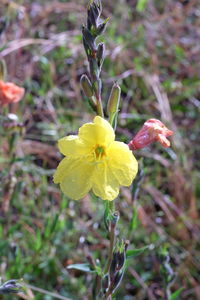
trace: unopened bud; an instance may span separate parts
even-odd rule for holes
[[[92,50],[94,50],[95,49],[94,38],[93,36],[88,29],[84,26],[82,26],[82,33],[85,44],[86,44],[85,46],[86,48],[86,45]]]
[[[98,43],[97,54],[96,52],[97,61],[99,68],[101,68],[104,58],[105,51],[105,47],[104,43],[100,43],[99,45]]]
[[[107,108],[107,112],[109,116],[110,122],[112,124],[118,112],[119,106],[120,101],[121,89],[119,85],[115,83],[112,88],[110,96],[108,101]]]
[[[87,74],[86,76],[85,74],[81,76],[80,82],[83,90],[85,94],[88,98],[90,98],[94,95],[91,82],[90,81],[88,77],[87,78]]]
[[[97,25],[97,21],[99,16],[99,12],[97,7],[94,3],[93,5],[90,5],[88,9],[88,29],[91,29],[92,25],[96,30]]]
[[[6,77],[7,73],[7,69],[5,61],[2,59],[0,61],[0,80],[4,81]]]
[[[134,150],[141,149],[156,141],[160,142],[163,147],[170,147],[170,141],[166,138],[168,137],[172,135],[173,135],[173,131],[169,130],[160,120],[154,119],[149,119],[149,120],[145,122],[143,126],[132,140],[128,145],[130,149],[130,150]]]
[[[123,267],[125,263],[126,257],[125,253],[126,249],[125,250],[126,244],[123,240],[120,243],[119,240],[116,244],[115,250],[114,250],[111,264],[109,272],[110,276],[111,279],[115,278],[116,273],[123,269]]]
[[[89,104],[94,111],[96,111],[96,105],[97,107],[96,99],[94,95],[92,85],[88,77],[84,73],[84,76],[83,74],[80,80],[81,85],[85,95],[87,98]]]

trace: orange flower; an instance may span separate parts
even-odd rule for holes
[[[7,82],[7,83],[3,81],[0,80],[0,106],[3,106],[11,103],[15,103],[19,101],[23,98],[25,92],[24,88],[19,87],[13,83]]]
[[[162,122],[156,119],[149,119],[149,120],[145,122],[143,126],[129,144],[128,147],[129,145],[130,150],[135,150],[143,148],[155,141],[159,141],[163,147],[170,147],[170,141],[166,138],[169,136],[173,135],[173,131],[169,130]]]

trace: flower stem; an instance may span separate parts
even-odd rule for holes
[[[110,241],[109,250],[108,259],[105,269],[104,274],[107,274],[110,268],[111,263],[112,261],[112,257],[113,251],[115,240],[115,231],[116,225],[112,224],[111,225],[110,231],[109,233]]]
[[[101,95],[101,91],[98,90],[96,94],[96,98],[97,108],[97,114],[102,117],[104,117],[103,107],[102,106]]]

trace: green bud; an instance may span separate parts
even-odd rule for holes
[[[105,47],[104,43],[102,43],[98,44],[98,46],[96,55],[97,59],[98,67],[101,68],[104,58],[105,51]]]
[[[93,90],[92,85],[88,77],[85,74],[81,76],[80,82],[85,95],[87,97],[89,104],[94,111],[96,111],[96,107],[97,105],[95,96]]]
[[[125,253],[125,245],[126,245],[124,241],[122,240],[121,242],[117,241],[115,248],[113,252],[112,260],[109,272],[110,277],[112,282],[118,272],[123,269],[125,262],[126,258]]]
[[[89,49],[94,50],[95,50],[94,36],[93,38],[93,36],[88,29],[84,26],[82,26],[82,31],[83,39],[86,45],[83,45],[89,47]]]
[[[116,128],[117,118],[118,111],[119,107],[120,100],[121,90],[120,86],[116,83],[115,83],[112,88],[108,102],[107,107],[107,112],[109,117],[109,121],[111,125],[115,128]]]
[[[0,80],[4,81],[6,77],[7,73],[7,69],[5,61],[2,59],[0,61]]]
[[[116,114],[118,111],[120,99],[121,91],[121,89],[119,85],[115,83],[112,88],[110,96],[108,102],[107,107],[107,111],[109,116],[113,114]]]
[[[97,21],[99,17],[99,13],[97,8],[96,5],[91,5],[88,10],[88,27],[89,31],[92,27],[93,26],[96,30],[97,25]]]
[[[83,90],[85,94],[88,98],[90,98],[94,95],[91,82],[90,81],[87,75],[86,76],[85,74],[81,76],[80,82]]]

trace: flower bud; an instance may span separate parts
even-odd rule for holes
[[[119,104],[120,100],[121,90],[120,86],[117,84],[115,82],[112,88],[110,96],[108,102],[107,107],[107,111],[109,116],[117,113],[118,112]]]
[[[93,36],[88,29],[84,26],[82,26],[82,33],[84,41],[85,45],[84,43],[85,48],[88,47],[90,48],[88,49],[95,50],[94,36],[93,38]]]
[[[3,106],[11,103],[15,103],[20,101],[23,97],[25,92],[24,88],[19,87],[13,83],[9,82],[5,82],[1,80],[0,81],[0,106]]]
[[[149,119],[149,120],[145,122],[143,126],[136,135],[133,139],[128,145],[130,149],[131,150],[135,150],[143,148],[155,141],[159,141],[163,147],[170,147],[170,141],[166,138],[169,136],[173,135],[173,131],[169,130],[162,122],[156,119]]]
[[[92,85],[88,77],[84,73],[84,76],[83,74],[80,80],[81,85],[85,95],[87,97],[89,104],[94,111],[96,111],[96,107],[97,105],[93,90]]]
[[[118,241],[115,247],[115,250],[114,250],[111,264],[109,272],[110,277],[111,281],[113,281],[117,273],[121,270],[122,270],[125,263],[126,257],[125,253],[126,251],[126,247],[127,243],[122,240],[121,242]]]
[[[99,12],[97,6],[95,4],[94,2],[94,4],[89,6],[88,11],[88,29],[91,29],[92,27],[93,26],[96,30],[97,24],[97,23],[99,16]]]
[[[97,28],[98,20],[102,11],[101,1],[91,1],[91,2],[88,8],[88,19],[87,17],[88,23],[88,29],[90,30],[92,26],[96,29]]]
[[[94,95],[91,82],[90,81],[87,75],[86,76],[85,74],[81,76],[80,82],[83,90],[85,94],[88,98],[90,98]]]
[[[101,68],[104,58],[105,51],[105,47],[104,43],[102,43],[98,44],[98,46],[96,55],[97,59],[98,67]]]

